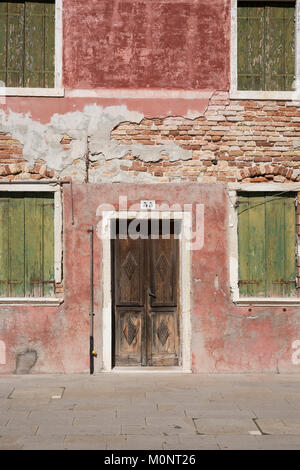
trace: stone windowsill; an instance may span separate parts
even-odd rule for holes
[[[36,298],[32,297],[0,297],[0,305],[35,305],[52,306],[56,306],[60,305],[63,301],[63,299],[62,298],[44,297],[38,298],[37,296]]]
[[[24,88],[4,87],[0,87],[0,96],[6,97],[13,96],[17,96],[40,97],[64,97],[65,91],[64,93],[64,88]]]
[[[235,305],[240,306],[279,306],[300,306],[300,298],[265,298],[248,298],[244,297],[246,298],[241,298],[237,300],[234,300]]]
[[[236,90],[231,90],[229,94],[230,99],[261,100],[278,100],[291,101],[289,100],[300,101],[300,91],[257,91],[253,90],[249,91],[241,90],[242,91]]]

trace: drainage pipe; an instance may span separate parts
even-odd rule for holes
[[[93,274],[94,268],[94,246],[93,248],[94,240],[94,226],[90,226],[89,230],[90,236],[90,314],[89,312],[90,320],[90,353],[89,351],[90,359],[90,374],[92,375],[94,372],[94,358],[97,355],[94,349],[94,278]]]

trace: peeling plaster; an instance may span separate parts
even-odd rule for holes
[[[126,105],[105,107],[94,104],[85,106],[83,112],[77,111],[64,114],[54,114],[49,123],[45,124],[32,120],[29,114],[22,114],[11,112],[7,115],[4,111],[0,110],[0,131],[9,133],[23,145],[23,156],[31,168],[37,160],[43,160],[49,169],[55,169],[62,178],[70,176],[77,181],[84,181],[86,174],[87,141],[89,141],[89,149],[90,161],[99,163],[111,160],[120,160],[129,153],[145,162],[158,162],[164,154],[169,156],[170,161],[187,160],[192,158],[192,151],[183,149],[171,141],[150,148],[141,144],[123,145],[110,139],[111,131],[122,122],[140,123],[145,116],[138,112],[128,110]],[[130,182],[135,180],[127,174],[120,177],[120,163],[111,163],[112,173],[109,178],[118,181]],[[107,179],[100,164],[98,167],[92,170],[92,182],[101,182]],[[65,134],[71,136],[70,150],[63,149],[60,142]],[[149,175],[144,175],[143,179],[149,181],[155,180]],[[105,170],[109,170],[106,165]]]

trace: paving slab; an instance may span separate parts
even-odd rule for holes
[[[0,382],[0,399],[5,398],[7,398],[13,391],[13,385],[5,384],[1,384]]]
[[[73,424],[91,424],[108,423],[116,421],[116,416],[117,410],[113,409],[104,410],[82,411],[83,410],[73,409],[72,415],[74,419]]]
[[[238,434],[244,434],[248,435],[252,432],[257,432],[258,429],[253,420],[246,418],[202,418],[198,419],[193,419],[198,433],[210,435],[227,434],[233,435]]]
[[[220,450],[261,450],[261,436],[250,436],[252,435],[244,436],[240,436],[216,435],[216,441],[218,446]]]
[[[29,425],[9,426],[1,426],[0,429],[0,436],[4,437],[6,436],[13,437],[15,436],[17,440],[18,439],[25,436],[30,436],[35,435],[38,429],[38,425],[30,424],[32,425],[27,424]]]
[[[27,437],[23,439],[23,450],[66,450],[66,447],[64,443],[64,436],[52,436],[46,435],[48,436],[37,436]]]
[[[111,435],[105,434],[101,435],[87,434],[78,434],[74,433],[66,436],[64,442],[65,447],[69,449],[75,448],[79,450],[84,449],[105,449],[111,447],[117,449],[123,445],[126,444],[126,440],[125,436],[117,435]]]
[[[193,434],[189,435],[179,435],[180,445],[175,450],[219,450],[218,444],[215,436],[204,436]]]
[[[259,449],[262,450],[300,450],[300,440],[298,436],[288,435],[290,436],[284,435],[279,436],[269,435],[263,435],[258,438]]]
[[[14,436],[1,436],[0,434],[0,450],[22,450],[23,448],[23,438],[21,435],[20,437]]]
[[[264,434],[277,435],[299,435],[299,443],[300,441],[300,420],[296,418],[284,418],[286,417],[280,419],[276,418],[264,418],[260,419],[260,418],[256,420],[257,424]]]
[[[11,392],[7,398],[12,399],[32,400],[38,398],[49,398],[49,399],[53,396],[57,396],[61,397],[64,392],[64,387],[40,387],[36,390],[35,387],[20,387],[16,386]]]
[[[189,409],[188,407],[185,411],[186,416],[188,416],[194,419],[207,418],[220,418],[224,419],[237,418],[255,418],[257,417],[256,413],[251,410],[234,408],[235,409],[225,409],[223,410],[219,408],[214,410],[212,407],[205,408],[201,407],[201,408],[195,408]]]
[[[62,424],[65,425],[72,425],[74,418],[72,411],[68,411],[54,412],[53,411],[49,412],[32,411],[29,415],[27,419],[28,423],[36,424],[40,424],[45,423],[48,425]]]
[[[300,438],[300,377],[292,374],[268,374],[220,375],[111,373],[92,376],[86,374],[54,375],[0,376],[0,448],[49,449],[102,449],[111,450],[133,449],[163,450],[238,449],[280,449],[299,448]]]
[[[136,436],[128,435],[125,443],[122,449],[135,450],[163,450],[165,445],[167,447],[169,441],[171,446],[175,446],[180,443],[177,437],[174,444],[174,436],[170,441],[170,438],[166,436]]]
[[[94,425],[92,424],[68,426],[64,425],[47,425],[43,424],[38,427],[36,434],[38,436],[56,436],[54,435],[60,436],[76,434],[77,435],[93,435],[97,436],[108,435],[121,435],[121,425],[117,424],[102,424]]]

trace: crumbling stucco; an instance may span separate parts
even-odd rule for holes
[[[130,122],[139,123],[144,117],[141,113],[128,110],[126,106],[116,106],[104,107],[94,104],[85,106],[82,112],[78,111],[62,114],[54,114],[48,124],[42,124],[32,119],[29,114],[25,115],[17,113],[0,111],[0,128],[1,132],[11,133],[23,146],[23,156],[31,168],[37,160],[43,160],[49,169],[53,169],[61,177],[72,177],[73,180],[82,182],[86,180],[86,155],[92,163],[97,163],[91,171],[91,183],[106,181],[108,167],[103,168],[102,162],[113,160],[111,167],[113,174],[113,180],[126,182],[133,181],[133,177],[126,174],[122,175],[118,161],[129,153],[144,162],[158,162],[164,155],[168,155],[170,161],[192,159],[192,152],[181,148],[173,142],[167,142],[161,145],[157,145],[150,148],[141,144],[123,145],[111,139],[111,131],[122,122]],[[66,134],[71,137],[70,148],[66,150],[61,146],[61,141]],[[148,181],[153,180],[150,175],[143,177]]]

